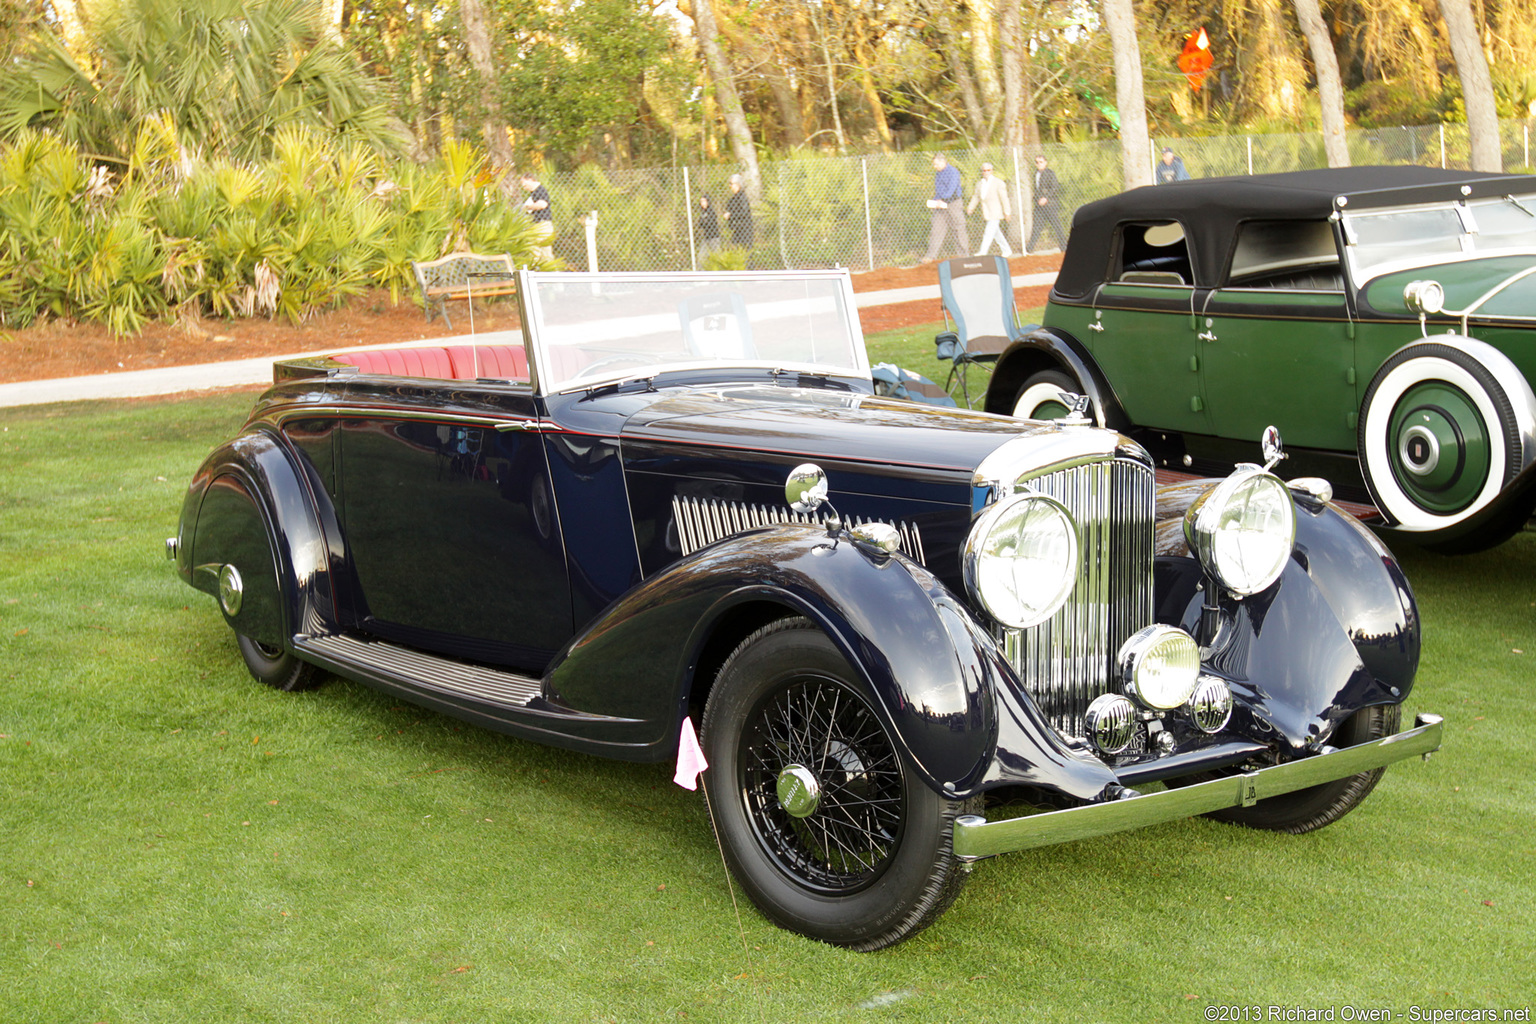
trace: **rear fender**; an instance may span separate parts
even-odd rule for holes
[[[269,645],[288,648],[293,634],[320,629],[316,592],[319,581],[327,577],[327,550],[308,488],[285,449],[267,432],[246,433],[213,451],[195,475],[183,505],[177,559],[178,572],[193,586],[218,597],[220,572],[229,565],[239,573],[243,592],[234,614],[221,601],[221,611],[232,629]]]
[[[1040,327],[1012,344],[999,359],[992,375],[985,400],[985,411],[1011,416],[1018,391],[1030,376],[1043,370],[1064,369],[1081,382],[1094,410],[1098,426],[1123,431],[1131,426],[1113,389],[1086,348],[1070,335],[1049,327]]]

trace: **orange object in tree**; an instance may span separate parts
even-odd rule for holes
[[[1205,29],[1201,28],[1190,34],[1178,59],[1178,68],[1184,73],[1193,92],[1200,92],[1205,75],[1213,63],[1208,35]]]

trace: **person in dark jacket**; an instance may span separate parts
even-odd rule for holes
[[[1038,154],[1035,159],[1036,171],[1033,180],[1034,209],[1033,224],[1027,249],[1029,253],[1039,252],[1039,244],[1047,230],[1052,232],[1058,248],[1065,248],[1067,238],[1059,218],[1060,196],[1060,184],[1055,173],[1048,165],[1047,157]]]
[[[547,261],[553,259],[552,240],[555,232],[552,218],[550,193],[534,173],[528,172],[521,175],[521,184],[528,196],[522,205],[524,210],[533,222],[537,233],[538,242],[535,251],[539,257]]]
[[[704,257],[719,250],[721,246],[721,239],[718,216],[708,194],[700,194],[698,201],[699,208],[695,221],[695,234],[697,239],[699,256]]]
[[[1162,184],[1176,181],[1189,180],[1190,176],[1183,162],[1181,157],[1177,156],[1172,148],[1166,146],[1162,148],[1160,161],[1155,170],[1155,183]]]
[[[729,180],[731,194],[727,201],[725,209],[725,217],[731,240],[731,245],[738,248],[751,248],[754,241],[754,228],[749,198],[742,188],[743,181],[740,174],[732,174]]]

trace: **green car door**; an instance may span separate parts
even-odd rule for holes
[[[1199,342],[1195,338],[1191,311],[1196,291],[1189,286],[1116,282],[1102,286],[1091,307],[1053,307],[1047,321],[1066,330],[1086,344],[1120,400],[1132,424],[1196,435],[1211,432],[1201,391]]]
[[[1277,426],[1288,444],[1298,447],[1346,451],[1355,449],[1360,382],[1355,366],[1354,325],[1348,315],[1343,291],[1290,291],[1259,288],[1225,288],[1209,292],[1197,321],[1203,392],[1213,433],[1224,438],[1257,439],[1268,425]]]

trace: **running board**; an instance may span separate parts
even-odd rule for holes
[[[384,641],[362,641],[345,635],[295,636],[294,648],[300,656],[336,669],[359,671],[392,683],[444,693],[470,697],[504,706],[525,706],[542,694],[542,683],[536,679],[424,653]]]

